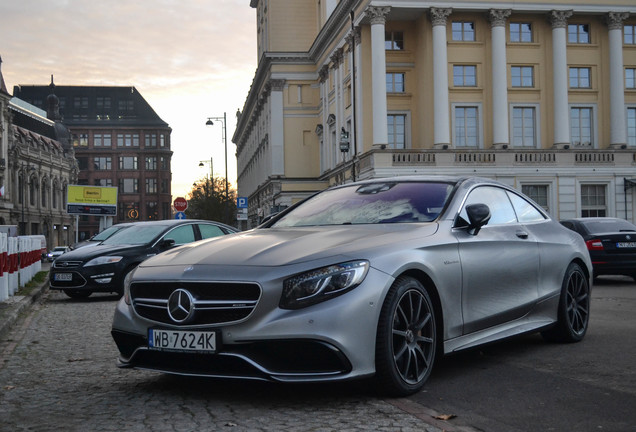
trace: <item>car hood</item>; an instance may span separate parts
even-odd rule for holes
[[[233,235],[220,237],[183,246],[154,257],[144,262],[143,267],[179,265],[236,265],[259,266],[276,266],[300,263],[311,260],[315,260],[337,255],[364,259],[370,250],[385,247],[416,238],[426,237],[435,233],[438,227],[437,223],[420,224],[357,225],[312,227],[276,228],[257,229]]]
[[[72,250],[61,255],[57,260],[66,261],[83,261],[91,259],[95,257],[114,254],[113,255],[122,253],[130,250],[144,247],[144,245],[108,245],[98,244],[90,247],[81,247],[81,248]]]

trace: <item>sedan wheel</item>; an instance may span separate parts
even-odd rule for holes
[[[590,291],[589,282],[587,277],[578,264],[572,263],[567,269],[562,286],[558,312],[558,321],[554,327],[541,334],[548,340],[562,342],[577,342],[583,339],[587,330],[589,321],[590,299]]]
[[[434,309],[429,294],[419,281],[410,277],[401,277],[396,280],[387,297],[383,306],[380,317],[376,345],[376,368],[377,378],[382,390],[392,395],[400,396],[414,393],[420,390],[430,375],[435,357],[437,341],[436,324]]]

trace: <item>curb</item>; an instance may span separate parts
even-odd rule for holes
[[[49,290],[48,275],[47,277],[41,285],[33,288],[28,295],[15,295],[4,301],[0,302],[0,340],[3,340],[9,333],[11,329],[22,313],[26,311],[44,295]]]

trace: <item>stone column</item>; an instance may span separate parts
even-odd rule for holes
[[[386,17],[390,11],[390,7],[367,7],[366,13],[371,23],[371,41],[372,63],[372,98],[373,120],[373,146],[386,146],[388,142],[387,111],[386,78],[385,28]]]
[[[610,12],[606,17],[606,22],[609,29],[609,71],[610,77],[609,81],[610,87],[610,146],[613,148],[620,148],[626,146],[627,142],[627,131],[625,107],[625,101],[623,51],[623,22],[630,15],[626,13]]]
[[[511,10],[499,10],[491,9],[488,14],[488,18],[491,26],[492,50],[492,68],[493,124],[493,146],[496,148],[507,148],[509,144],[508,109],[507,80],[506,39],[506,28],[507,18],[511,15]]]
[[[560,11],[552,10],[549,17],[552,28],[553,60],[553,88],[554,132],[554,146],[557,148],[569,148],[570,142],[570,128],[569,115],[568,92],[569,85],[568,80],[567,53],[566,47],[567,29],[567,20],[574,13],[570,10],[566,11]]]
[[[450,117],[448,73],[447,47],[446,28],[447,18],[452,13],[452,8],[431,8],[429,15],[432,23],[433,43],[433,78],[434,92],[433,96],[434,100],[434,147],[439,148],[448,147],[450,144]]]
[[[268,84],[270,96],[269,97],[270,101],[271,123],[270,135],[271,151],[271,175],[285,175],[284,154],[285,147],[284,144],[284,130],[283,107],[283,91],[287,81],[280,79],[271,79]]]

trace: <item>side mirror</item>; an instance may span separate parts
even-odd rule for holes
[[[174,239],[167,238],[160,241],[159,246],[162,249],[169,249],[175,246],[175,242],[176,243]]]
[[[482,227],[487,224],[491,217],[490,209],[487,205],[483,204],[471,204],[466,207],[466,211],[469,219],[468,233],[471,235],[477,235]]]

